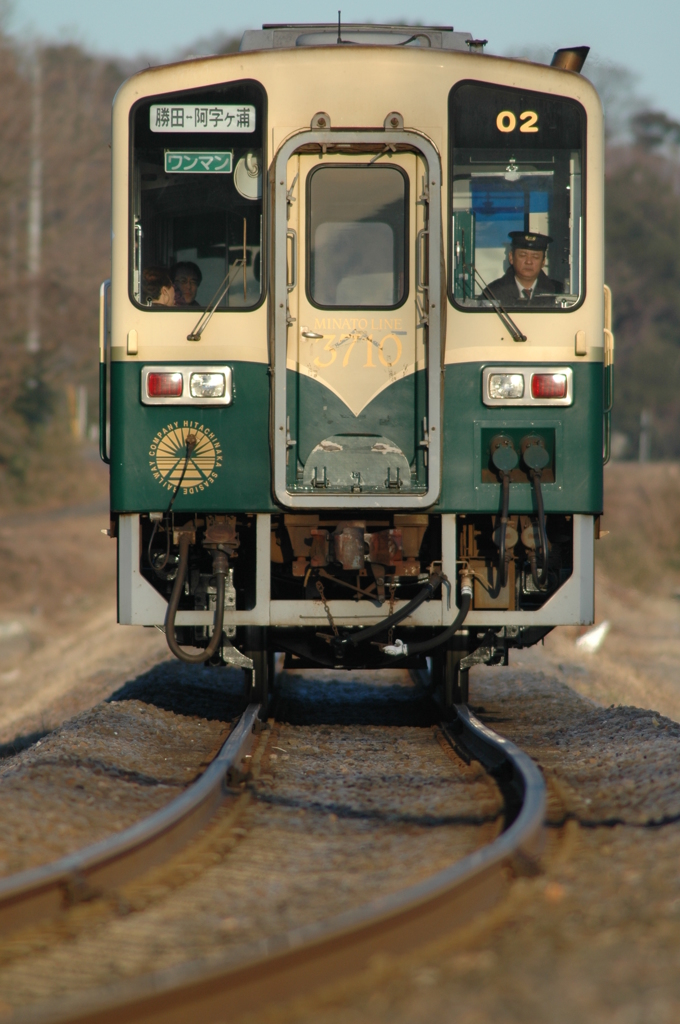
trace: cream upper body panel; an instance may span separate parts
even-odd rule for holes
[[[459,81],[472,80],[568,97],[581,103],[588,117],[585,150],[585,191],[584,302],[567,312],[513,312],[512,316],[528,340],[515,343],[494,312],[474,313],[455,308],[447,301],[444,345],[445,363],[478,361],[527,362],[602,361],[603,353],[604,306],[603,299],[603,121],[601,103],[593,86],[581,75],[527,62],[460,52],[365,46],[323,47],[257,51],[189,61],[139,72],[120,87],[113,105],[113,147],[112,357],[119,360],[269,361],[267,301],[251,311],[217,312],[199,343],[187,341],[199,315],[196,310],[149,311],[134,304],[129,295],[129,237],[130,109],[141,99],[240,80],[257,81],[267,95],[266,165],[270,168],[276,151],[292,133],[308,129],[315,112],[326,111],[334,128],[381,129],[388,112],[399,111],[407,128],[419,130],[430,138],[441,155],[443,183],[449,182],[448,111],[450,89]],[[445,185],[442,196],[444,256],[447,260],[449,192]],[[137,331],[136,354],[126,353],[129,331]],[[265,228],[265,252],[273,251]],[[576,355],[576,335],[585,354]]]

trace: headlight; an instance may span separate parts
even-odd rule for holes
[[[489,398],[498,400],[519,399],[523,397],[524,393],[524,375],[519,373],[499,373],[497,374],[491,374],[488,379],[488,390]]]
[[[226,379],[223,373],[206,372],[204,373],[192,373],[190,379],[190,393],[193,398],[221,398],[225,396],[226,390]]]

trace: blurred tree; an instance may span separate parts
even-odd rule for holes
[[[48,423],[54,411],[56,397],[53,391],[45,381],[38,371],[33,376],[27,377],[19,383],[20,390],[13,404],[14,410],[20,414],[29,427],[39,427]]]
[[[633,116],[630,120],[634,144],[648,150],[657,150],[667,145],[680,146],[680,123],[672,119],[662,111],[643,110]]]
[[[632,147],[610,153],[606,187],[606,276],[613,293],[616,346],[616,389],[613,421],[615,428],[631,436],[634,450],[642,409],[651,409],[654,416],[652,457],[680,457],[680,169],[677,161],[652,155],[644,148]]]
[[[27,487],[31,468],[47,458],[56,471],[80,473],[70,442],[54,444],[66,421],[64,394],[66,383],[86,384],[94,401],[97,384],[98,282],[107,275],[110,261],[110,112],[112,96],[125,76],[122,70],[110,61],[93,58],[74,46],[54,46],[41,49],[43,107],[41,147],[43,160],[41,268],[37,285],[41,294],[40,354],[26,352],[28,273],[27,220],[28,214],[32,76],[32,53],[13,45],[0,32],[0,310],[0,496],[4,504],[9,491]]]

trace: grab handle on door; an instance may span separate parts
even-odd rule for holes
[[[298,268],[297,235],[295,229],[287,229],[286,235],[291,244],[291,258],[287,268],[287,289],[289,293],[297,287]]]
[[[425,251],[422,245],[423,240],[429,237],[429,229],[423,228],[418,233],[416,239],[416,287],[420,290],[426,290],[428,286],[426,275],[426,260]]]

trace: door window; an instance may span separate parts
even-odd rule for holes
[[[345,165],[320,167],[310,174],[308,181],[308,296],[315,306],[330,309],[389,309],[401,305],[406,297],[408,178],[398,167]]]

